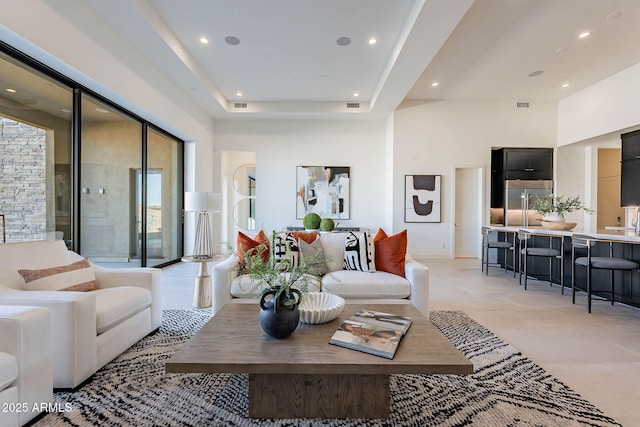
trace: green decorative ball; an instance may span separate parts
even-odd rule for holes
[[[322,218],[320,224],[320,230],[323,231],[328,232],[333,230],[335,226],[335,222],[330,218]]]
[[[315,230],[319,228],[321,222],[321,218],[318,214],[314,213],[307,213],[303,219],[303,225],[305,229],[310,230]]]

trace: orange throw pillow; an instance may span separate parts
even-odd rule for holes
[[[306,243],[310,244],[314,242],[317,238],[318,234],[314,232],[310,232],[310,233],[295,231],[291,233],[294,237],[296,241],[300,239],[304,240]]]
[[[267,244],[267,250],[263,252],[262,256],[265,262],[267,262],[269,257],[269,240],[265,233],[261,229],[254,239],[250,237],[241,232],[238,232],[237,242],[236,246],[239,262],[244,263],[244,253],[250,255],[255,252],[255,248],[262,244]]]
[[[380,229],[374,238],[376,270],[383,271],[405,277],[405,257],[407,249],[407,231],[406,229],[401,232],[388,237],[384,230]]]

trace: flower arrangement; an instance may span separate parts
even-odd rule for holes
[[[552,194],[541,196],[534,194],[533,199],[532,208],[539,214],[543,216],[554,213],[562,217],[569,213],[582,210],[588,214],[593,214],[595,211],[587,207],[581,200],[579,196],[572,197],[562,196],[555,196]]]

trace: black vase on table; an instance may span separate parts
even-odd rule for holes
[[[298,326],[300,314],[298,307],[300,302],[301,294],[297,289],[291,289],[288,294],[282,291],[278,296],[279,288],[275,287],[264,290],[260,299],[260,324],[265,333],[275,338],[285,338],[292,334]]]

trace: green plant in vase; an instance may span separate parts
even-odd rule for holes
[[[565,215],[569,213],[581,210],[588,214],[593,214],[595,211],[586,206],[579,196],[572,197],[562,196],[555,196],[552,194],[541,196],[534,194],[533,196],[532,207],[537,213],[541,215],[544,221],[559,222],[564,221]]]
[[[299,320],[299,313],[298,306],[302,300],[303,296],[310,288],[313,283],[320,284],[320,279],[313,274],[326,264],[326,258],[318,251],[315,255],[303,257],[296,266],[292,262],[292,254],[288,242],[284,242],[285,255],[279,259],[269,255],[270,247],[272,248],[277,234],[273,233],[271,245],[261,244],[247,252],[243,252],[243,260],[236,268],[238,273],[248,275],[254,285],[249,295],[260,295],[260,323],[263,329],[267,334],[276,338],[283,338],[290,335],[297,327]]]

